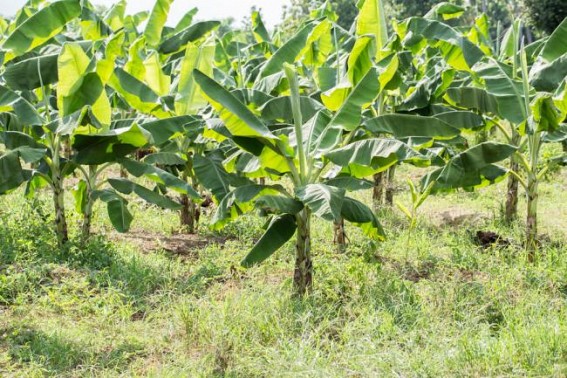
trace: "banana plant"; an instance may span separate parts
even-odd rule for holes
[[[477,109],[487,115],[510,120],[510,126],[514,129],[512,134],[495,119],[494,124],[499,128],[508,140],[518,147],[518,151],[513,156],[517,163],[511,172],[526,192],[527,207],[525,244],[528,251],[528,258],[533,261],[537,247],[537,207],[539,194],[538,185],[548,166],[541,168],[541,148],[544,142],[555,142],[565,140],[565,127],[560,125],[565,119],[566,110],[565,103],[565,73],[567,69],[566,59],[567,49],[559,41],[567,35],[567,21],[564,21],[548,39],[536,48],[532,46],[520,47],[517,56],[517,64],[510,67],[500,62],[491,60],[486,64],[478,67],[477,74],[484,79],[484,83],[474,82],[474,86],[453,88],[447,91],[447,100],[457,106]],[[517,73],[511,71],[517,69]]]
[[[28,122],[29,114],[25,115],[15,106],[8,107],[7,111],[13,111],[27,127],[30,138],[20,138],[16,144],[10,141],[11,145],[21,149],[24,143],[34,141],[33,145],[45,151],[43,156],[37,155],[34,164],[43,163],[43,169],[34,170],[28,178],[40,177],[51,186],[53,194],[57,238],[60,245],[65,244],[69,238],[65,214],[64,189],[63,183],[65,174],[66,161],[61,155],[64,140],[83,119],[87,112],[82,110],[89,108],[91,115],[104,125],[110,123],[110,106],[99,77],[96,73],[88,75],[84,72],[79,72],[80,68],[74,65],[74,53],[79,50],[83,53],[82,47],[78,44],[53,45],[44,48],[59,49],[59,53],[37,56],[32,53],[64,30],[67,24],[81,15],[82,6],[78,1],[65,0],[53,3],[39,10],[29,7],[23,9],[20,15],[26,14],[28,18],[17,17],[13,22],[12,31],[3,43],[5,69],[4,74],[5,80],[19,90],[25,89],[25,95],[31,97],[34,104],[32,114],[44,113],[33,122]],[[54,103],[50,102],[55,82],[57,85],[57,94]],[[35,107],[42,109],[36,113]],[[20,154],[26,162],[26,156]],[[13,95],[20,96],[13,91]]]
[[[191,11],[173,28],[165,26],[171,4],[170,0],[161,0],[156,2],[143,33],[133,32],[128,33],[128,53],[110,75],[109,85],[113,88],[126,113],[131,113],[131,109],[137,111],[141,118],[147,118],[142,127],[147,127],[153,138],[153,149],[158,152],[148,156],[145,162],[153,165],[157,168],[162,167],[177,175],[185,182],[192,178],[192,187],[197,188],[198,183],[193,172],[193,142],[202,128],[195,116],[205,104],[192,77],[193,67],[212,73],[215,45],[211,43],[209,35],[221,23],[214,21],[192,22],[197,9]],[[183,228],[192,233],[196,230],[197,210],[196,203],[201,200],[194,189],[180,193],[180,218]],[[118,24],[127,23],[122,11],[114,18]]]
[[[49,186],[53,194],[57,240],[62,247],[69,239],[64,196],[66,191],[64,183],[65,177],[71,175],[83,175],[75,191],[76,209],[83,216],[82,239],[87,240],[90,234],[93,204],[98,198],[106,202],[111,222],[118,231],[127,231],[132,218],[126,208],[127,200],[119,194],[136,193],[150,202],[165,207],[172,206],[167,200],[134,183],[123,183],[104,177],[103,172],[112,164],[121,163],[126,165],[125,156],[140,147],[152,143],[151,135],[136,124],[125,125],[113,122],[113,108],[110,101],[112,94],[107,84],[114,70],[114,61],[119,59],[124,33],[111,34],[111,29],[99,20],[88,2],[61,1],[46,6],[40,10],[29,9],[32,15],[14,27],[3,46],[7,51],[5,55],[9,60],[3,67],[2,77],[8,86],[2,88],[5,95],[3,110],[16,117],[23,126],[18,130],[4,130],[1,138],[9,153],[3,160],[10,164],[13,173],[3,170],[3,177],[9,177],[2,191],[11,190],[27,181],[26,195],[33,196],[40,187]],[[72,35],[86,35],[93,39],[65,42]],[[81,18],[81,30],[71,29],[68,23]],[[147,172],[164,181],[164,172]],[[30,169],[23,169],[17,158],[31,165]],[[46,35],[58,37],[44,46]],[[38,22],[46,22],[45,30],[36,27]],[[99,27],[93,29],[93,23]]]
[[[312,288],[313,268],[311,246],[311,219],[313,215],[328,221],[336,222],[342,218],[358,225],[370,236],[379,240],[384,239],[384,232],[375,214],[365,205],[347,196],[347,192],[365,185],[363,178],[386,169],[400,160],[426,161],[425,157],[417,153],[404,143],[389,139],[360,139],[364,134],[359,133],[363,110],[368,108],[379,94],[380,86],[378,70],[371,66],[357,72],[357,85],[341,92],[337,90],[322,102],[316,92],[312,96],[313,85],[322,82],[329,70],[318,70],[318,80],[306,78],[316,67],[315,60],[305,54],[305,43],[319,43],[333,26],[327,21],[307,23],[298,33],[280,47],[260,69],[254,88],[268,88],[266,93],[272,93],[279,85],[289,89],[288,95],[268,101],[260,110],[254,106],[247,107],[237,96],[206,75],[196,71],[195,78],[222,122],[222,127],[210,128],[207,132],[222,131],[223,137],[229,139],[249,157],[248,161],[270,176],[274,180],[285,177],[291,181],[291,190],[281,185],[249,185],[234,187],[221,201],[212,222],[214,228],[219,228],[238,215],[258,207],[265,213],[273,214],[266,231],[242,262],[245,267],[264,261],[296,234],[294,284],[295,294],[302,295]],[[336,81],[325,89],[330,89],[337,85]]]

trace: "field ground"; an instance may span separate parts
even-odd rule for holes
[[[567,377],[567,173],[564,169],[542,185],[540,213],[542,240],[541,254],[536,264],[528,264],[521,246],[522,222],[507,228],[499,220],[505,182],[478,192],[432,196],[420,211],[418,227],[412,232],[398,209],[386,210],[380,215],[389,236],[387,242],[375,244],[348,225],[350,244],[345,255],[333,251],[331,225],[316,220],[314,229],[315,291],[302,302],[290,296],[293,247],[290,243],[265,264],[245,271],[235,267],[261,233],[262,219],[251,216],[242,218],[217,235],[202,227],[198,236],[189,237],[175,233],[177,216],[132,200],[135,216],[133,233],[124,236],[112,232],[103,207],[97,208],[97,237],[85,250],[73,245],[68,251],[57,250],[48,222],[51,207],[47,197],[38,201],[24,200],[21,191],[0,199],[0,376],[120,376],[335,377],[552,376]],[[510,245],[482,248],[474,242],[478,230],[498,232]],[[401,170],[398,179],[401,186],[411,171]],[[396,197],[407,205],[408,193],[402,190]],[[77,218],[69,222],[76,230]],[[359,194],[369,202],[369,193]]]

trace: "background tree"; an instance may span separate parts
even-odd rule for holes
[[[551,34],[567,16],[567,1],[563,0],[524,0],[525,13],[526,13],[532,24],[538,30],[547,34]]]

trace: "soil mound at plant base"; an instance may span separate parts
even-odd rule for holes
[[[504,238],[500,235],[494,232],[490,231],[477,231],[477,232],[474,238],[474,241],[485,249],[495,245],[502,247],[510,246],[510,241]]]
[[[461,208],[456,207],[440,212],[435,216],[436,222],[441,226],[450,226],[455,227],[467,224],[476,224],[488,217],[485,214],[479,213],[469,210]]]
[[[148,233],[147,231],[134,231],[124,234],[116,233],[112,235],[113,239],[119,241],[125,241],[133,244],[137,246],[145,253],[151,253],[159,250],[163,250],[170,253],[191,258],[192,255],[195,259],[199,250],[212,243],[221,245],[226,242],[226,238],[206,238],[200,235],[179,233],[168,236],[161,234]]]

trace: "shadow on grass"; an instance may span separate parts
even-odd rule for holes
[[[51,228],[45,221],[31,212],[25,217],[26,209],[22,209],[22,213],[0,218],[0,275],[5,276],[0,282],[0,305],[11,305],[23,299],[29,301],[42,294],[42,288],[46,285],[60,285],[65,283],[67,277],[76,274],[87,277],[91,286],[97,289],[113,288],[119,290],[128,302],[144,307],[153,294],[176,293],[190,293],[197,296],[204,293],[212,281],[225,278],[227,271],[211,262],[194,262],[198,267],[193,267],[187,262],[157,253],[143,253],[135,246],[133,251],[121,250],[112,241],[100,236],[95,237],[84,247],[72,242],[65,248],[58,248]],[[54,277],[53,270],[72,271],[67,276]]]
[[[142,353],[142,346],[129,343],[124,343],[112,348],[101,351],[92,350],[89,346],[65,339],[59,334],[50,335],[36,329],[25,327],[14,327],[6,329],[0,329],[0,347],[7,351],[12,361],[23,367],[27,365],[36,365],[46,370],[46,373],[58,376],[78,368],[88,368],[96,366],[98,370],[104,368],[117,368],[126,367],[134,357]]]

